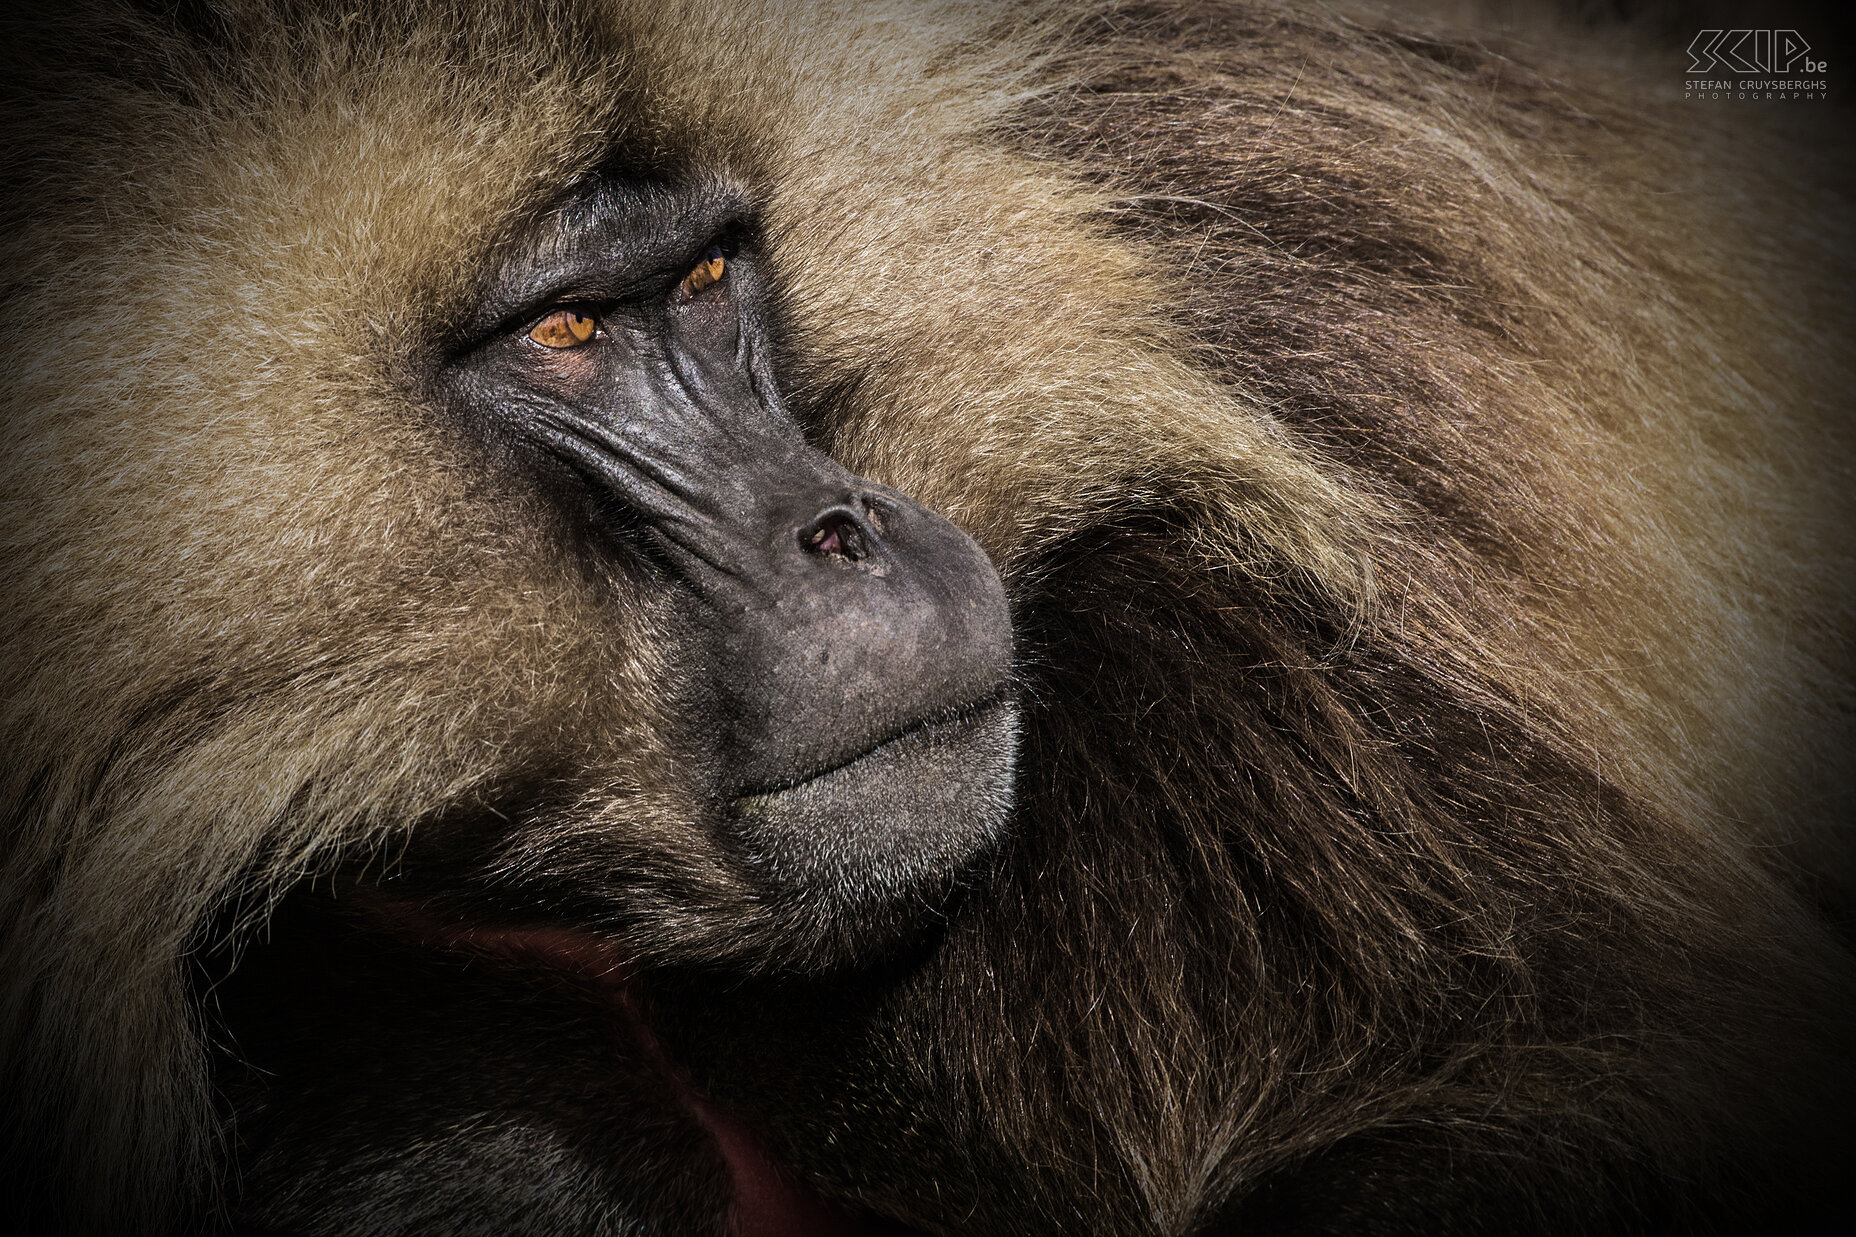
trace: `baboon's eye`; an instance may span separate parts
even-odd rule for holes
[[[597,322],[594,317],[566,308],[549,313],[528,331],[528,339],[551,349],[569,349],[585,344],[596,332]]]
[[[679,289],[685,296],[693,296],[721,279],[727,266],[720,246],[711,245],[700,260],[685,277]]]

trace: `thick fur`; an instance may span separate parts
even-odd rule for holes
[[[1545,26],[1498,35],[1425,14],[1186,3],[1055,11],[611,3],[571,6],[64,7],[7,33],[4,264],[4,751],[0,1060],[15,1200],[69,1228],[161,1229],[217,1214],[233,1182],[185,961],[322,870],[392,857],[423,825],[484,808],[618,834],[708,917],[642,904],[624,934],[655,979],[656,1015],[702,1089],[742,1114],[819,1190],[934,1233],[1183,1233],[1200,1226],[1318,1231],[1657,1230],[1824,1206],[1840,1146],[1820,1119],[1849,1100],[1851,958],[1837,934],[1849,887],[1851,447],[1846,148],[1807,114],[1678,110],[1679,58]],[[526,515],[529,498],[462,452],[417,379],[506,239],[592,166],[615,157],[630,169],[719,167],[758,195],[788,327],[780,373],[810,433],[845,464],[948,513],[999,563],[1018,611],[1028,713],[1014,842],[982,867],[927,953],[878,976],[707,978],[740,897],[680,814],[661,607],[642,595],[619,614]]]

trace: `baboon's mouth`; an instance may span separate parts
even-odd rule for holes
[[[743,791],[732,800],[730,811],[751,811],[758,802],[835,778],[871,761],[904,761],[938,740],[957,739],[980,734],[1005,722],[1015,731],[1018,712],[1015,694],[1003,689],[990,697],[926,718],[876,742],[857,753],[826,766],[777,783]]]
[[[730,802],[726,818],[758,880],[771,889],[804,889],[834,905],[894,902],[960,870],[1002,834],[1011,806],[1019,721],[1016,697],[1002,694],[955,713],[924,721],[842,762],[778,787],[742,795]]]

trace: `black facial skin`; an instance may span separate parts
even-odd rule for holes
[[[614,546],[646,553],[681,600],[689,619],[684,664],[697,668],[685,707],[709,746],[692,760],[758,882],[846,908],[887,902],[962,864],[1004,816],[1017,711],[1010,701],[1011,620],[1000,583],[987,557],[956,527],[903,495],[855,476],[809,445],[782,404],[769,363],[766,275],[743,200],[725,187],[647,188],[605,183],[556,211],[506,260],[439,383],[453,411],[500,443],[566,504],[589,503]],[[529,329],[562,307],[597,321],[597,334],[574,346],[554,349],[532,339]],[[684,276],[717,253],[725,260],[721,277],[694,291]]]

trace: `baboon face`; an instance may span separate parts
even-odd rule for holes
[[[431,362],[438,406],[484,448],[486,466],[512,474],[545,499],[544,523],[580,558],[666,603],[677,763],[695,787],[704,826],[739,865],[753,891],[776,906],[877,911],[951,873],[999,827],[1009,792],[1015,709],[1009,699],[1010,623],[1000,583],[985,555],[958,528],[901,494],[853,475],[807,443],[782,404],[769,353],[773,320],[759,238],[742,193],[712,179],[641,185],[612,174],[577,192],[506,249],[457,341]]]
[[[499,251],[468,315],[416,364],[415,382],[484,470],[532,497],[528,519],[569,568],[616,597],[647,598],[663,653],[657,743],[682,786],[674,798],[696,851],[713,849],[735,890],[721,919],[763,919],[813,942],[830,936],[826,959],[886,944],[998,829],[1008,808],[1016,716],[1010,690],[1011,624],[1000,582],[985,554],[955,526],[899,492],[857,477],[808,444],[783,404],[772,359],[776,321],[761,238],[744,191],[717,177],[645,180],[617,171],[594,175]],[[430,861],[446,886],[459,882],[460,865],[505,871],[535,856],[536,879],[495,883],[499,914],[524,916],[524,904],[626,902],[628,856],[599,859],[599,831],[576,830],[575,859],[562,877],[560,830],[507,828],[506,816],[437,825],[407,847],[400,877],[423,898],[448,894],[423,874]]]

